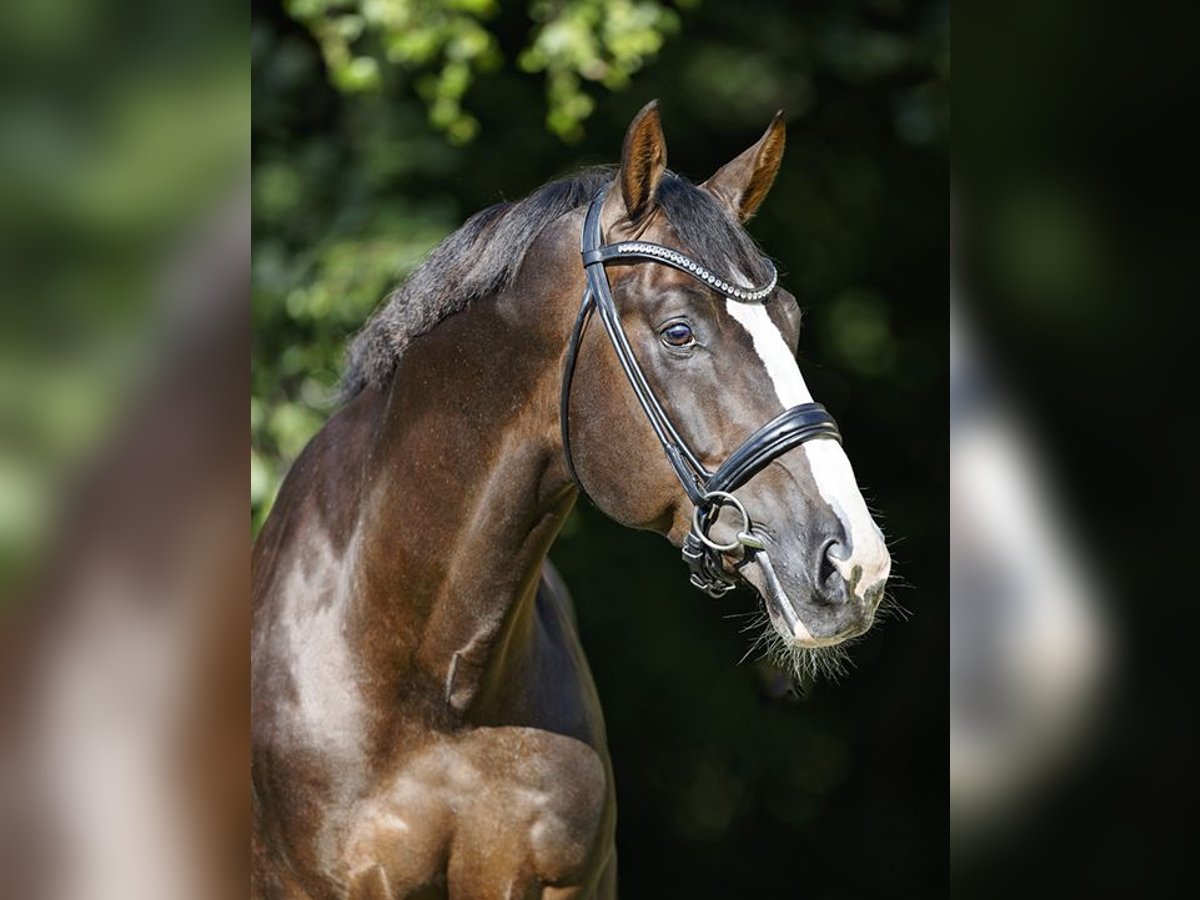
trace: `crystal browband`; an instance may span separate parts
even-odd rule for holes
[[[664,263],[693,276],[727,297],[743,302],[762,302],[775,290],[778,278],[776,269],[770,261],[764,258],[763,262],[770,268],[771,274],[769,282],[761,288],[749,289],[738,287],[721,278],[697,262],[676,250],[654,243],[639,241],[631,241],[612,244],[583,254],[585,263],[596,261],[605,262],[622,256],[651,259]]]

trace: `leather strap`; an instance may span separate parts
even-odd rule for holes
[[[679,251],[655,243],[643,241],[629,241],[583,250],[582,255],[585,266],[617,260],[642,259],[664,264],[690,275],[723,295],[742,302],[765,302],[774,291],[778,280],[777,271],[771,261],[764,258],[763,262],[770,270],[771,276],[766,284],[758,288],[744,288],[730,283]]]
[[[798,405],[787,410],[760,428],[736,449],[709,479],[706,486],[708,491],[720,491],[731,492],[742,486],[773,460],[805,442],[818,438],[829,438],[840,442],[841,437],[833,418],[821,404],[815,402]]]
[[[579,348],[585,328],[594,308],[589,291],[585,291],[583,301],[572,330],[565,361],[563,381],[560,393],[560,423],[561,437],[568,473],[581,493],[587,496],[587,491],[582,483],[575,466],[571,449],[569,421],[569,408],[570,394]]]

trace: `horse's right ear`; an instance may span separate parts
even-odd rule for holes
[[[628,128],[624,141],[620,170],[617,179],[625,206],[627,218],[632,224],[641,221],[653,207],[654,196],[666,168],[666,146],[658,110],[658,100],[653,100],[641,109]]]

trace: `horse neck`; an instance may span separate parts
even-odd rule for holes
[[[576,495],[563,467],[557,408],[562,357],[570,321],[569,287],[556,296],[525,290],[520,282],[505,294],[477,302],[409,345],[381,409],[370,452],[371,482],[359,521],[356,590],[350,625],[383,702],[394,708],[398,690],[406,719],[422,707],[429,719],[458,718],[487,701],[487,685],[503,681],[506,662],[519,660],[533,634],[532,606],[545,556]]]

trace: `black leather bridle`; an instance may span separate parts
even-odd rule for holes
[[[683,544],[682,555],[690,570],[690,583],[716,598],[737,586],[737,578],[726,571],[720,555],[744,547],[748,553],[765,547],[752,530],[752,520],[733,492],[779,456],[807,441],[822,437],[842,441],[835,421],[820,403],[804,403],[788,409],[753,433],[713,472],[708,471],[678,432],[655,395],[635,357],[620,322],[604,266],[611,261],[653,261],[681,270],[724,296],[743,303],[766,303],[774,292],[778,277],[772,264],[770,282],[760,289],[744,289],[729,283],[677,250],[645,241],[630,241],[604,245],[599,220],[607,186],[591,201],[582,231],[581,250],[587,285],[567,351],[560,401],[562,439],[568,470],[583,494],[587,493],[575,469],[570,446],[569,421],[570,390],[583,331],[593,312],[597,311],[624,372],[669,461],[694,508],[692,527]],[[707,534],[721,506],[733,506],[743,519],[734,541],[720,545]]]

